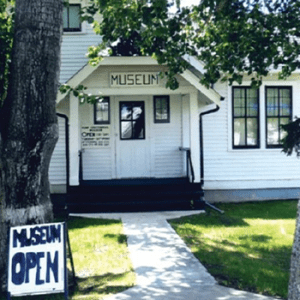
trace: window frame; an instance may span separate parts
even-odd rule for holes
[[[292,121],[293,113],[293,86],[265,86],[265,120],[266,148],[268,149],[277,148],[281,148],[283,147],[282,143],[276,144],[268,144],[268,121],[267,123],[268,118],[277,118],[278,120],[279,140],[281,131],[280,126],[280,119],[289,117],[289,121]],[[279,96],[280,90],[285,89],[290,90],[290,112],[289,116],[285,115],[280,115],[280,111],[278,108],[278,115],[274,116],[268,116],[268,112],[267,108],[268,104],[267,91],[269,89],[278,89],[278,101],[280,101],[280,97]],[[279,108],[279,102],[278,104],[277,102],[278,106]]]
[[[110,115],[111,111],[109,110],[111,110],[110,105],[110,97],[106,96],[105,97],[101,97],[101,99],[107,100],[108,100],[108,120],[106,121],[97,121],[97,103],[100,99],[98,99],[96,103],[94,105],[94,124],[97,125],[110,124]]]
[[[129,141],[136,140],[134,141],[141,140],[145,140],[146,138],[146,131],[145,112],[145,101],[138,101],[128,100],[130,101],[125,100],[119,102],[119,121],[120,139],[122,141]],[[121,107],[123,103],[131,103],[131,105],[134,104],[142,104],[144,116],[143,123],[143,130],[144,128],[143,136],[142,138],[136,137],[138,138],[123,138],[122,135],[122,122],[131,122],[131,124],[135,121],[132,116],[132,113],[131,115],[131,119],[129,120],[122,120],[122,114]]]
[[[70,28],[70,22],[69,7],[73,6],[74,8],[75,6],[79,7],[79,12],[81,9],[81,4],[69,4],[66,6],[64,6],[64,9],[67,9],[67,19],[68,27],[63,27],[63,32],[67,33],[71,33],[73,32],[77,33],[78,32],[82,32],[82,23],[79,19],[79,27]]]
[[[247,100],[246,93],[247,89],[252,89],[251,86],[233,86],[232,89],[232,110],[231,114],[232,122],[232,149],[259,149],[260,147],[260,96],[259,89],[256,90],[257,94],[257,116],[253,117],[249,116],[247,116]],[[256,119],[257,121],[257,141],[256,145],[248,145],[247,142],[247,126],[245,126],[245,141],[245,145],[235,145],[234,142],[234,135],[235,131],[234,122],[235,119],[245,119],[245,125],[247,124],[247,119]],[[236,89],[240,89],[244,90],[245,104],[245,116],[243,117],[235,117],[234,114],[234,90]]]
[[[155,95],[157,96],[153,96],[153,105],[154,119],[154,123],[170,123],[170,96],[168,95]],[[157,119],[156,116],[157,107],[156,106],[156,100],[159,98],[166,98],[167,102],[167,119]]]

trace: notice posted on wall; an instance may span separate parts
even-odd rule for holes
[[[14,227],[10,228],[9,243],[8,281],[8,291],[11,296],[16,296],[40,294],[64,293],[66,286],[66,279],[65,274],[66,270],[65,239],[65,223],[50,223],[48,224],[40,224]]]
[[[83,126],[82,129],[81,134],[82,148],[86,148],[105,147],[109,147],[110,145],[110,130],[109,126],[103,126]]]

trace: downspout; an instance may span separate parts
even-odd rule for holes
[[[200,184],[202,189],[203,189],[204,183],[204,157],[203,138],[203,116],[206,115],[214,113],[218,111],[219,111],[220,107],[219,105],[216,105],[216,108],[200,113],[199,117],[200,137]],[[217,211],[221,213],[223,213],[225,212],[217,208],[213,205],[207,202],[203,196],[203,200],[206,205]],[[222,96],[220,100],[222,101],[225,99]]]
[[[67,116],[63,114],[59,113],[56,113],[56,115],[65,119],[65,132],[66,154],[66,187],[67,193],[68,195],[70,185],[69,182],[69,121]]]

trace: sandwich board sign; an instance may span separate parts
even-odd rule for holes
[[[67,291],[66,252],[66,240],[65,223],[50,223],[48,224],[39,224],[15,227],[11,227],[9,232],[8,275],[8,299],[12,296],[35,295],[40,294],[65,293],[66,300],[68,296]]]

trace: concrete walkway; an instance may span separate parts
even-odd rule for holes
[[[194,256],[185,244],[168,223],[166,219],[172,219],[187,215],[201,213],[201,211],[177,211],[173,212],[128,213],[79,214],[71,214],[85,217],[115,219],[121,219],[124,226],[124,232],[128,238],[128,244],[130,255],[137,278],[136,286],[116,295],[106,298],[108,300],[125,300],[129,299],[136,300],[228,300],[270,300],[275,298],[267,297],[223,287],[217,284],[215,280],[199,262]]]

